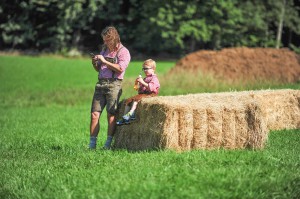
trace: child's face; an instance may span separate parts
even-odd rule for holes
[[[154,73],[154,71],[152,67],[145,65],[143,65],[143,70],[146,76],[149,75],[155,74]]]

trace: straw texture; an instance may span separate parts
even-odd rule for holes
[[[257,149],[263,148],[267,140],[269,130],[289,128],[300,128],[300,91],[288,89],[286,90],[273,90],[253,91],[195,94],[176,96],[168,96],[143,99],[139,104],[136,113],[138,119],[129,125],[119,126],[116,129],[114,147],[132,150],[165,149],[173,149],[179,151],[183,151],[195,149],[216,149],[220,148],[231,149],[242,149],[246,148]],[[122,105],[118,117],[121,117],[124,106]]]

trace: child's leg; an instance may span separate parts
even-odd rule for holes
[[[123,120],[128,121],[133,118],[135,118],[134,112],[137,106],[138,102],[134,101],[130,104],[132,104],[131,109],[129,105],[127,108],[127,110],[130,109],[130,111],[128,111],[125,115],[124,113]]]
[[[124,121],[124,119],[129,120],[129,116],[126,115],[129,113],[130,109],[131,109],[130,104],[127,105],[125,105],[124,112],[124,116],[123,114],[122,119],[118,120],[116,123],[117,125],[121,125],[125,124]]]
[[[129,105],[126,105],[124,111],[124,115],[126,115],[130,110],[131,109]]]
[[[133,115],[136,109],[138,102],[137,101],[133,101],[132,106],[129,112],[131,116],[132,115]]]

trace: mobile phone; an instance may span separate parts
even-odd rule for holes
[[[93,59],[95,56],[95,54],[91,53],[90,54]]]

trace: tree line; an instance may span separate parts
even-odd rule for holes
[[[299,48],[300,30],[299,2],[295,0],[246,0],[242,1],[236,0],[152,0],[146,1],[136,0],[28,0],[1,0],[0,9],[0,29],[1,33],[0,44],[0,49],[34,50],[48,52],[67,52],[73,49],[83,52],[98,49],[98,45],[102,43],[100,33],[103,28],[108,25],[115,25],[120,33],[122,42],[132,51],[155,55],[164,53],[178,56],[201,49],[220,49],[228,47],[246,46],[251,47],[280,47]]]

